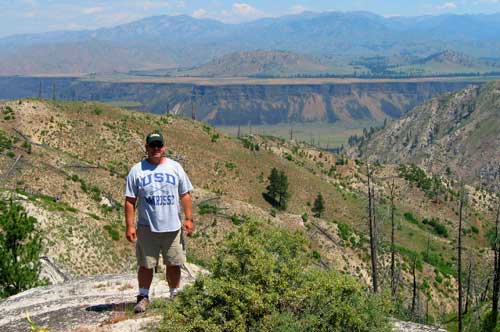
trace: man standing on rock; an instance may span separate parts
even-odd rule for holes
[[[193,187],[187,175],[181,165],[175,161],[164,157],[165,148],[163,136],[159,133],[153,132],[146,136],[146,146],[147,158],[132,167],[126,179],[125,207],[126,229],[126,236],[129,242],[136,242],[136,255],[139,268],[138,273],[139,294],[134,309],[136,313],[145,311],[149,303],[149,290],[153,277],[153,269],[158,263],[160,251],[167,266],[166,276],[170,289],[170,297],[175,297],[180,286],[181,266],[185,263],[186,257],[183,233],[189,236],[193,233],[194,229],[191,192]],[[183,226],[181,222],[181,205],[185,216]],[[138,221],[136,227],[135,220],[135,214],[138,209]]]

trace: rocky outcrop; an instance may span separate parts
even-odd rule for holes
[[[143,327],[154,322],[158,322],[160,317],[132,314],[137,292],[137,283],[135,273],[117,275],[102,275],[75,279],[49,286],[35,288],[13,296],[0,303],[0,331],[5,332],[14,332],[29,330],[28,317],[39,327],[48,327],[51,332],[75,331],[84,332],[138,331]],[[151,290],[151,298],[167,298],[169,291],[163,275],[156,274]],[[191,283],[197,274],[202,273],[203,270],[191,264],[187,264],[188,269],[182,269],[182,286]]]
[[[446,330],[437,327],[424,325],[411,322],[408,322],[393,320],[394,328],[393,332],[446,332]]]

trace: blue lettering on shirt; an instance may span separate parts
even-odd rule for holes
[[[175,186],[176,184],[176,179],[173,175],[166,173],[156,173],[152,174],[148,174],[147,176],[143,177],[140,180],[143,188],[149,185],[153,182],[153,175],[154,177],[154,182],[161,183],[165,183],[170,184]]]
[[[158,206],[171,205],[175,204],[175,196],[173,195],[151,195],[153,196],[149,196],[145,197],[145,202],[150,205],[154,206]]]

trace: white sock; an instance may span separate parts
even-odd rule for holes
[[[177,288],[170,288],[170,297],[173,297],[177,295],[179,289]]]
[[[139,295],[146,297],[149,297],[149,289],[145,288],[139,288]]]

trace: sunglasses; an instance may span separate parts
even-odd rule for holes
[[[161,143],[152,143],[148,145],[150,148],[163,148],[164,145]]]

